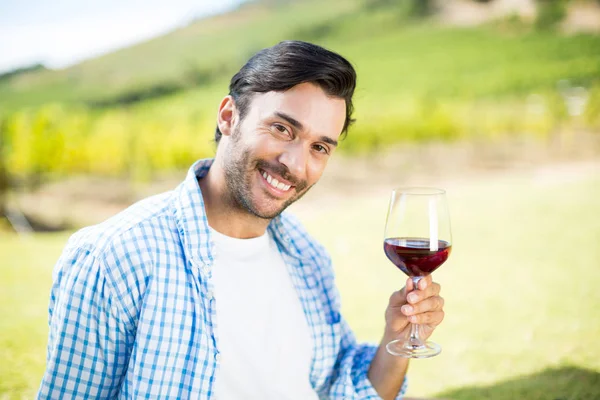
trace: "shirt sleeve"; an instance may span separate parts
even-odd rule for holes
[[[124,309],[111,295],[114,288],[101,261],[89,249],[78,248],[64,251],[55,268],[49,306],[49,334],[46,369],[37,395],[38,399],[82,398],[89,399],[107,399],[116,397],[128,362],[129,350],[133,341],[133,333],[126,321]]]
[[[353,399],[370,400],[381,399],[372,385],[367,375],[371,362],[374,357],[377,350],[377,346],[370,344],[358,344],[353,333],[345,320],[342,319],[341,324],[342,329],[341,348],[337,369],[334,373],[334,378],[329,393],[328,399]],[[398,400],[403,399],[407,389],[407,380],[405,377],[402,386],[396,398]]]

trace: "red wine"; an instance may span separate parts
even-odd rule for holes
[[[422,238],[390,238],[384,240],[384,249],[385,253],[392,263],[393,263],[406,274],[409,276],[424,276],[430,274],[446,261],[451,251],[451,246],[447,241],[438,240],[438,250],[430,250],[430,240]]]

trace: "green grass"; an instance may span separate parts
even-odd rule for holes
[[[52,268],[67,238],[66,234],[41,234],[21,239],[15,236],[0,232],[0,361],[0,399],[10,399],[33,398],[40,382],[44,370],[48,319],[47,310],[51,280]]]
[[[596,399],[600,392],[600,372],[568,365],[559,367],[545,369],[540,372],[484,386],[473,386],[445,391],[438,396],[449,399],[471,399],[475,400],[498,399],[519,399],[536,400],[559,399],[563,400],[570,399]]]
[[[600,320],[597,315],[600,304],[600,248],[597,243],[600,236],[600,177],[575,175],[567,179],[561,174],[540,176],[527,173],[510,173],[503,177],[492,175],[455,182],[440,180],[434,183],[448,188],[453,223],[454,245],[452,257],[434,276],[443,285],[447,316],[432,338],[443,346],[442,354],[433,359],[413,361],[410,370],[410,394],[417,396],[434,396],[456,399],[590,399],[600,395]],[[372,194],[345,196],[327,187],[317,187],[324,200],[297,207],[297,212],[310,230],[332,252],[343,302],[343,311],[360,340],[378,342],[383,328],[383,313],[390,293],[403,285],[405,277],[390,264],[382,252],[382,233],[388,199],[386,191],[369,192],[366,184],[360,189]],[[0,398],[31,397],[37,388],[44,366],[47,325],[46,315],[52,268],[67,238],[66,234],[37,234],[21,240],[12,235],[1,234],[0,246]]]
[[[600,333],[599,307],[600,259],[600,219],[596,217],[600,211],[600,177],[571,182],[544,183],[527,176],[510,175],[504,178],[482,178],[459,184],[441,181],[436,183],[448,188],[453,223],[454,245],[450,260],[434,276],[443,286],[447,317],[432,338],[443,346],[443,353],[434,359],[413,361],[411,368],[411,393],[418,396],[431,395],[454,388],[476,385],[491,385],[540,372],[545,369],[571,366],[596,371],[596,377],[585,390],[600,395],[600,342],[596,339]],[[333,253],[345,314],[361,340],[378,341],[382,330],[383,312],[390,293],[402,286],[405,278],[385,257],[382,250],[383,227],[388,199],[385,193],[370,197],[341,199],[338,204],[313,208],[303,214],[308,227]],[[544,380],[533,396],[508,396],[509,391],[500,388],[493,399],[548,398]],[[551,398],[592,398],[587,396],[572,397],[571,393],[581,393],[580,382],[574,379]],[[484,396],[457,393],[456,399],[478,399]]]

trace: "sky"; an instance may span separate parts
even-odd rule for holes
[[[66,0],[0,0],[0,72],[40,62],[51,68],[63,68],[93,57],[163,34],[188,23],[195,18],[225,11],[238,5],[243,0]]]

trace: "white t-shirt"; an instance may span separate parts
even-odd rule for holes
[[[220,366],[215,378],[215,393],[218,400],[254,399],[307,400],[318,398],[309,381],[310,366],[313,350],[311,336],[301,304],[283,259],[273,238],[267,233],[260,237],[249,239],[230,238],[211,229],[217,254],[213,269],[213,279],[215,295]]]

